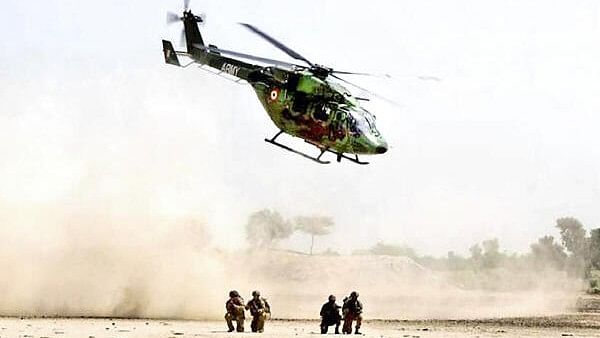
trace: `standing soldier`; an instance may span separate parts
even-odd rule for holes
[[[321,330],[321,334],[326,334],[330,325],[335,325],[335,334],[339,334],[339,328],[341,320],[341,317],[339,312],[340,306],[336,304],[336,298],[334,295],[330,295],[327,303],[323,304],[320,313],[322,320],[320,326]]]
[[[228,332],[234,331],[233,321],[236,320],[236,328],[237,332],[244,332],[245,311],[244,302],[243,298],[239,294],[235,289],[229,292],[229,298],[225,304],[226,310],[225,318],[227,323],[228,328]]]
[[[270,306],[265,298],[260,297],[260,291],[252,291],[252,299],[247,303],[246,307],[250,312],[253,317],[251,325],[252,332],[257,332],[261,333],[264,331],[264,327],[265,321],[271,313]]]
[[[354,290],[344,301],[343,308],[342,308],[344,315],[344,323],[343,327],[342,332],[346,334],[352,334],[352,321],[356,320],[355,334],[361,334],[359,331],[362,321],[362,310],[363,308],[361,303],[358,299],[358,293]]]

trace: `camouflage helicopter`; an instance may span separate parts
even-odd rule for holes
[[[172,65],[183,67],[195,64],[218,75],[231,77],[237,82],[244,80],[252,86],[264,108],[280,132],[265,141],[319,163],[326,164],[331,162],[320,159],[325,152],[335,153],[338,163],[342,158],[358,164],[369,164],[360,160],[358,154],[384,154],[389,146],[375,126],[375,116],[361,106],[358,101],[367,99],[353,96],[340,82],[352,85],[362,90],[367,91],[337,76],[344,74],[369,75],[362,73],[344,72],[313,63],[301,55],[252,25],[244,23],[240,24],[264,39],[291,57],[308,65],[304,66],[219,48],[214,45],[206,45],[197,25],[205,23],[205,15],[194,15],[189,8],[189,0],[184,0],[183,16],[167,12],[167,23],[183,22],[182,40],[185,40],[187,51],[175,51],[171,42],[166,40],[162,41],[165,62]],[[301,138],[318,148],[321,153],[317,156],[312,156],[277,142],[277,138],[283,133]],[[178,56],[189,58],[190,62],[182,66]],[[262,63],[266,66],[249,63],[240,59]]]

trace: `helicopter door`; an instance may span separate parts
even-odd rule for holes
[[[302,114],[306,113],[310,102],[305,93],[300,92],[296,92],[292,106],[292,110],[297,114],[294,115]]]

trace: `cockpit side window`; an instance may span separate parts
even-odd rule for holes
[[[368,124],[368,127],[372,134],[376,135],[374,136],[379,136],[379,133],[376,127],[375,122],[375,118],[372,114],[365,110],[363,115],[367,124]]]

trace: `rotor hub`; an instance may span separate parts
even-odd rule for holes
[[[321,79],[325,79],[327,76],[333,72],[333,69],[331,68],[316,64],[309,70],[315,75],[315,76]]]

